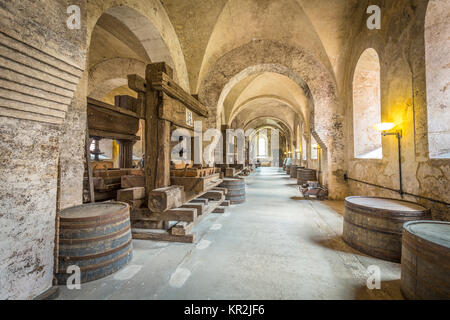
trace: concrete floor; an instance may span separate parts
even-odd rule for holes
[[[245,204],[229,207],[224,214],[211,214],[194,229],[196,236],[196,244],[184,244],[134,240],[134,256],[130,264],[120,271],[103,279],[83,284],[80,290],[69,290],[62,285],[59,299],[401,299],[400,286],[400,265],[363,255],[347,246],[341,239],[343,201],[324,201],[304,200],[300,197],[294,181],[277,168],[262,168],[247,178],[247,200]],[[381,290],[369,290],[366,285],[367,269],[371,265],[378,265],[381,271]]]

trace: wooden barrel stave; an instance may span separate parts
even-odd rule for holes
[[[345,203],[343,234],[343,240],[350,246],[357,250],[372,256],[382,259],[395,262],[400,262],[402,246],[402,227],[404,223],[414,220],[424,220],[430,218],[430,210],[424,208],[410,202],[391,199],[368,197],[347,197]],[[385,203],[394,202],[401,206],[402,204],[415,206],[418,210],[395,210],[383,209],[352,203],[352,201],[364,201],[367,200],[376,203]]]
[[[60,284],[64,283],[72,275],[66,273],[67,268],[72,265],[80,266],[81,274],[81,283],[99,279],[117,271],[130,261],[132,257],[132,239],[130,226],[129,205],[124,203],[107,203],[89,204],[63,210],[60,215],[59,248],[59,264],[57,278]]]
[[[70,243],[71,239],[60,243],[59,248],[59,253],[61,257],[78,257],[82,256],[99,254],[122,245],[128,241],[131,237],[131,230],[129,227],[119,231],[113,236],[106,239],[100,240],[96,240],[100,238],[85,239],[83,242],[75,243],[75,240]]]
[[[78,228],[73,228],[73,226],[69,229],[65,229],[61,230],[63,234],[60,234],[60,240],[79,239],[86,239],[95,238],[108,235],[119,231],[125,229],[130,225],[129,219],[122,220],[111,224],[103,226],[95,226],[85,227],[81,226]]]
[[[410,226],[421,224],[436,224],[448,226],[448,232],[450,235],[450,223],[437,221],[414,221],[404,224],[403,229],[401,269],[401,289],[404,296],[408,299],[435,300],[450,299],[450,242],[445,245],[438,244],[423,238],[419,235],[415,234],[409,230]]]

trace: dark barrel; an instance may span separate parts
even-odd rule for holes
[[[287,164],[286,167],[286,174],[289,175],[290,175],[291,164]]]
[[[104,277],[117,271],[128,263],[132,257],[132,238],[130,226],[130,208],[128,204],[119,202],[87,204],[66,209],[59,214],[60,223],[59,234],[59,263],[57,277],[59,285],[65,284],[71,275],[67,273],[67,268],[73,265],[80,267],[82,283],[92,281]]]
[[[298,166],[294,164],[292,165],[291,166],[290,171],[289,175],[290,173],[290,178],[296,178],[297,176],[296,177],[297,168]]]
[[[309,181],[317,181],[317,175],[316,170],[312,169],[300,168],[298,168],[296,172],[297,184],[300,185],[306,184]]]
[[[231,205],[232,204],[240,204],[244,202],[245,202],[245,179],[225,178],[224,178],[222,184],[221,182],[220,187],[227,188],[228,190],[226,197],[226,200],[230,200]]]
[[[400,262],[401,257],[402,237],[402,228],[404,223],[415,220],[426,220],[431,218],[430,210],[412,202],[385,198],[367,197],[346,197],[345,204],[343,234],[343,240],[350,246],[366,254],[382,259],[395,262]]]
[[[414,221],[404,224],[403,229],[401,269],[401,290],[406,299],[435,300],[450,300],[450,222],[432,221]]]

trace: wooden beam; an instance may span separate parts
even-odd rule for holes
[[[92,139],[90,139],[89,134],[87,123],[86,124],[86,129],[85,146],[85,150],[86,164],[88,176],[88,184],[90,200],[91,203],[95,203],[95,194],[94,189],[93,174],[91,161],[91,157],[90,146],[92,142]]]
[[[89,129],[89,136],[92,137],[98,137],[112,139],[116,140],[120,140],[139,141],[140,139],[141,138],[135,135],[131,135],[113,132],[110,132],[102,130],[93,129]]]
[[[127,76],[128,80],[128,87],[132,90],[138,93],[145,93],[147,89],[146,83],[145,79],[144,79],[138,75],[134,74],[132,74]]]
[[[132,111],[105,103],[88,97],[87,100],[88,106],[91,105],[91,106],[105,109],[116,112],[117,113],[129,116],[135,118],[139,119],[139,118],[138,114]]]
[[[193,208],[197,210],[197,215],[199,216],[203,214],[204,213],[205,205],[204,203],[187,203],[180,207],[183,208]]]
[[[133,239],[148,240],[162,241],[175,242],[190,243],[194,243],[195,238],[195,234],[190,234],[183,236],[172,235],[172,234],[164,230],[158,231],[160,230],[151,230],[153,231],[142,229],[132,229],[132,235]]]
[[[139,187],[145,187],[145,177],[141,176],[133,175],[125,175],[121,177],[121,188],[125,189]]]
[[[170,209],[180,207],[185,200],[184,187],[180,186],[172,186],[168,187],[162,188],[152,190],[149,194],[148,202],[148,206],[151,211],[156,212],[164,212]]]
[[[202,103],[186,92],[173,80],[170,76],[163,72],[159,72],[153,75],[151,80],[151,84],[152,88],[158,91],[162,91],[171,97],[178,100],[184,104],[187,108],[201,116],[208,117],[208,110]]]
[[[136,200],[140,200],[145,198],[145,188],[139,187],[135,187],[137,188],[131,188],[118,190],[117,193],[117,200],[119,201]]]
[[[194,126],[193,127],[194,121],[202,121],[204,118],[192,112],[192,124],[187,124],[187,112],[188,108],[184,104],[177,100],[171,97],[164,93],[162,93],[163,102],[159,108],[159,118],[169,121],[176,126],[191,130],[193,130]],[[204,127],[203,130],[207,130]]]
[[[220,206],[216,208],[213,212],[214,213],[218,213],[220,214],[225,213],[225,207]]]
[[[177,208],[171,209],[165,212],[161,212],[159,213],[150,211],[146,208],[139,209],[135,209],[131,211],[131,220],[154,221],[185,221],[190,222],[194,221],[197,217],[197,210],[194,208]]]
[[[201,198],[205,198],[210,200],[214,200],[216,201],[222,198],[224,194],[223,191],[210,191],[201,196],[203,197]]]

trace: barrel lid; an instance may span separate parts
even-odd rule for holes
[[[389,211],[395,211],[410,212],[425,211],[429,210],[418,204],[407,201],[394,199],[373,197],[361,197],[355,196],[357,197],[348,197],[344,200],[349,203],[364,207]]]
[[[108,217],[117,215],[122,214],[127,211],[128,206],[126,203],[118,202],[109,202],[107,203],[99,203],[85,204],[65,209],[60,212],[59,215],[62,220],[72,220],[70,221],[78,220],[93,220],[102,219],[102,217],[108,216]]]
[[[412,221],[404,224],[404,228],[410,233],[415,235],[428,241],[445,247],[450,248],[450,222],[430,221],[425,220],[423,221]]]

